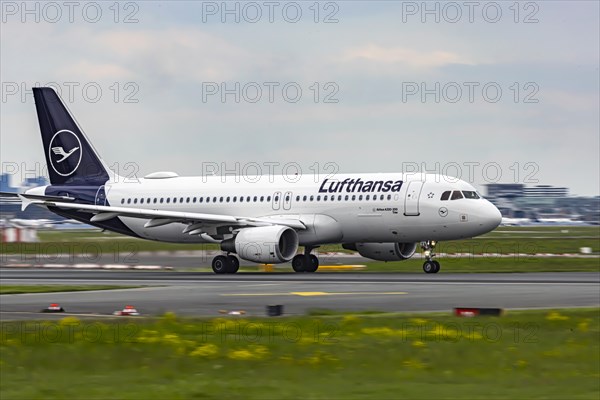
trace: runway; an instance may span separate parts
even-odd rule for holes
[[[220,311],[244,311],[249,315],[264,316],[267,304],[282,304],[286,315],[304,314],[315,308],[340,311],[382,311],[393,312],[450,311],[454,307],[497,307],[511,309],[556,307],[587,307],[600,306],[600,273],[443,274],[435,275],[397,273],[329,273],[307,274],[279,273],[243,273],[227,276],[204,273],[161,271],[48,270],[39,269],[0,269],[0,284],[107,284],[140,285],[144,288],[103,291],[7,295],[0,296],[0,320],[61,318],[65,315],[39,314],[40,310],[52,302],[58,302],[68,313],[88,317],[105,317],[129,304],[133,305],[144,315],[159,315],[168,311],[185,316],[218,316]]]

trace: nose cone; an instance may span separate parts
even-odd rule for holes
[[[486,200],[486,203],[480,215],[480,223],[483,229],[487,232],[491,231],[498,227],[502,220],[502,216],[500,212],[497,207],[490,202]]]

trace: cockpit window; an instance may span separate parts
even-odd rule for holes
[[[449,199],[451,191],[445,191],[441,196],[441,200],[445,200],[444,201]]]
[[[451,200],[453,200],[460,199],[464,197],[460,191],[455,191],[452,193]]]
[[[464,191],[462,192],[465,198],[470,199],[478,199],[481,197],[474,191]]]

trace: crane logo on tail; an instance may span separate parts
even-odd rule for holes
[[[48,152],[48,156],[51,165],[55,172],[62,176],[71,176],[78,168],[82,158],[81,143],[80,139],[70,130],[60,130],[54,134],[50,142]],[[67,151],[64,149],[70,149]]]
[[[63,148],[58,146],[59,147],[52,147],[52,151],[57,155],[61,156],[63,157],[55,162],[60,163],[66,159],[70,156],[77,150],[80,148],[76,147],[71,150],[67,153]]]

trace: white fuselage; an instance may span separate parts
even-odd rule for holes
[[[141,179],[134,182],[120,182],[105,185],[107,203],[113,206],[251,217],[300,219],[308,229],[298,231],[300,245],[355,242],[413,242],[425,240],[450,240],[476,236],[491,231],[500,223],[501,215],[495,206],[483,198],[466,198],[441,200],[442,193],[448,191],[476,191],[471,185],[458,179],[439,175],[382,173],[337,175],[329,178],[268,176],[252,177],[177,177]],[[141,237],[153,240],[173,242],[200,243],[206,241],[202,236],[185,233],[186,224],[174,223],[148,228],[144,227],[146,220],[128,217],[119,217],[130,229]]]

